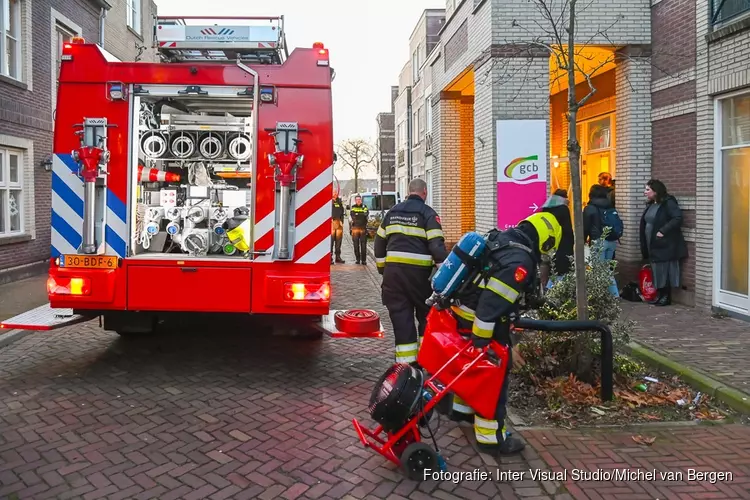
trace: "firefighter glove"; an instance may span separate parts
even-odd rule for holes
[[[472,342],[474,347],[478,349],[481,349],[487,347],[490,343],[492,339],[488,338],[480,337],[474,334],[472,334]]]

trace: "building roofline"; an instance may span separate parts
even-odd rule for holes
[[[417,29],[425,18],[431,15],[437,14],[441,14],[445,15],[445,9],[424,9],[420,16],[411,33],[409,37],[409,41],[411,42]]]
[[[91,3],[95,4],[97,6],[106,10],[110,10],[112,6],[105,0],[91,0]]]

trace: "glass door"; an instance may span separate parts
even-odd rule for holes
[[[588,193],[593,185],[599,183],[599,175],[605,172],[610,174],[610,178],[614,177],[614,157],[613,128],[612,123],[614,115],[609,115],[584,122],[579,127],[579,132],[581,139],[582,154],[581,163],[581,172],[582,196],[584,205],[589,201]]]
[[[717,161],[720,165],[720,178],[716,184],[717,212],[714,216],[718,218],[717,233],[719,243],[715,247],[715,258],[717,262],[717,304],[746,314],[750,311],[749,285],[750,281],[750,94],[721,100],[718,111],[720,116],[721,138],[715,138],[718,144]]]

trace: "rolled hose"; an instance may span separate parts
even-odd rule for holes
[[[343,311],[337,311],[334,315],[335,326],[341,332],[353,334],[364,334],[374,332],[380,330],[380,318],[376,311],[364,309],[354,309]]]

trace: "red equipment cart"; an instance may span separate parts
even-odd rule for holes
[[[419,365],[433,375],[425,380],[420,380],[422,390],[408,420],[398,428],[389,430],[382,423],[373,430],[367,429],[353,418],[353,425],[363,445],[374,450],[401,468],[410,479],[423,481],[426,471],[445,470],[445,463],[440,455],[430,422],[433,410],[449,392],[455,392],[481,416],[492,419],[504,379],[509,349],[494,341],[486,349],[475,349],[470,339],[463,337],[458,333],[455,320],[447,310],[438,310],[433,308],[428,316],[428,323],[418,357]],[[384,389],[393,391],[401,371],[410,369],[408,364],[397,364],[390,368],[373,391],[373,398]],[[427,427],[436,449],[421,441],[422,435],[419,427]],[[398,394],[397,404],[408,403],[408,394]],[[489,352],[494,353],[498,360],[490,359]],[[371,399],[370,412],[374,414],[374,404]]]

